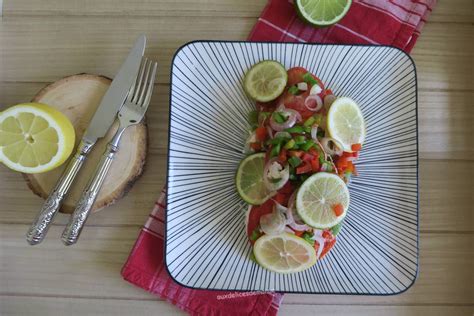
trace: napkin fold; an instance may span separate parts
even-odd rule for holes
[[[335,25],[325,28],[315,28],[300,21],[295,12],[292,1],[284,0],[269,0],[248,39],[252,41],[298,42],[392,45],[410,53],[422,29],[437,0],[364,0],[354,1],[347,15]],[[284,294],[267,292],[261,293],[196,290],[180,286],[169,275],[163,261],[164,251],[164,214],[166,207],[166,193],[163,189],[129,256],[122,270],[122,276],[129,282],[166,300],[192,315],[223,315],[228,316],[239,315],[276,315]]]

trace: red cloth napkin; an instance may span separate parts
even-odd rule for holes
[[[370,44],[391,45],[399,48],[409,53],[413,47],[427,18],[436,4],[436,0],[354,0],[350,9],[344,18],[333,26],[325,28],[315,28],[304,23],[298,18],[293,6],[293,1],[281,0],[270,0],[264,9],[249,37],[251,41],[305,42],[352,44]]]
[[[396,46],[408,52],[412,49],[428,16],[437,0],[364,0],[354,1],[347,15],[336,25],[326,28],[316,29],[301,22],[297,17],[291,1],[285,0],[270,0],[248,38],[252,41],[267,41],[298,42],[380,44]],[[169,275],[163,262],[164,248],[163,236],[166,193],[163,191],[140,234],[136,243],[122,271],[122,276],[128,281],[166,300],[192,315],[276,315],[283,296],[278,293],[260,293],[195,290],[183,287],[174,282]]]
[[[192,315],[223,315],[227,316],[240,315],[276,315],[282,298],[282,294],[275,293],[214,291],[198,290],[182,287],[172,280],[167,271],[163,261],[164,249],[164,214],[166,206],[166,193],[163,188],[159,199],[143,228],[122,271],[122,276],[128,281],[166,300]]]

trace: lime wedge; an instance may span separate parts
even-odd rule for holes
[[[306,224],[315,228],[324,229],[330,228],[338,224],[346,215],[349,204],[349,192],[347,187],[343,180],[338,176],[334,174],[324,172],[320,172],[311,176],[302,184],[297,193],[296,202],[297,211],[301,218]],[[337,216],[333,208],[340,203],[343,208],[343,213]]]
[[[272,192],[267,189],[263,180],[263,176],[265,161],[265,153],[258,153],[249,156],[242,160],[238,168],[236,175],[236,185],[239,195],[248,203],[254,205],[261,205],[272,196]]]
[[[366,132],[365,127],[365,122],[361,111],[358,105],[352,99],[345,97],[339,98],[334,101],[329,110],[327,118],[327,126],[330,136],[340,142],[345,152],[352,152],[352,144],[363,144]]]
[[[295,0],[296,9],[301,18],[308,23],[312,25],[321,27],[328,26],[336,23],[343,18],[348,11],[351,5],[352,0]]]
[[[247,94],[256,101],[263,102],[268,102],[274,100],[284,91],[287,81],[288,76],[285,67],[278,62],[270,60],[266,60],[256,64],[249,70],[247,72],[244,79],[244,88]]]
[[[313,247],[305,240],[292,234],[286,233],[276,235],[264,235],[256,241],[253,248],[253,252],[258,263],[268,270],[280,273],[293,273],[302,271],[308,269],[316,263],[316,253]]]

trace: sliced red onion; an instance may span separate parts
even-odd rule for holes
[[[266,214],[260,217],[260,226],[263,232],[268,235],[274,235],[281,234],[284,230],[286,226],[285,222],[285,217],[279,212],[275,210],[272,213],[268,214]]]
[[[287,225],[288,225],[293,229],[299,231],[305,231],[310,229],[310,227],[304,224],[304,223],[296,212],[292,212],[295,208],[294,203],[295,205],[296,191],[290,196],[287,211]]]
[[[313,85],[310,91],[310,95],[316,95],[321,93],[322,92],[322,88],[317,84],[316,84],[314,85]]]
[[[311,137],[315,142],[319,142],[317,138],[318,126],[317,124],[314,124],[311,129]]]
[[[320,96],[316,94],[312,95],[310,95],[305,99],[304,103],[306,108],[311,111],[316,112],[320,110],[323,106],[323,102]]]
[[[297,84],[297,88],[302,91],[306,91],[308,90],[308,86],[306,82],[301,82]]]
[[[287,109],[283,111],[277,111],[283,114],[282,115],[286,117],[286,121],[282,123],[279,123],[274,120],[273,115],[271,115],[270,120],[269,120],[271,128],[276,131],[283,131],[283,130],[291,127],[296,123],[297,119],[297,111]]]
[[[266,129],[270,139],[274,138],[273,137],[273,131],[271,127],[267,125]]]
[[[284,186],[288,182],[289,178],[289,165],[290,164],[286,163],[282,166],[278,161],[276,157],[269,160],[266,164],[264,170],[264,182],[266,186],[269,190],[274,191],[278,190]],[[272,168],[278,168],[277,169]]]
[[[332,104],[336,99],[336,96],[332,94],[331,94],[324,96],[324,106],[326,110],[330,110],[329,109]]]
[[[318,146],[319,146],[321,150],[324,154],[324,160],[328,161],[326,160],[328,160],[328,155],[325,151],[323,147],[319,141],[316,142]]]
[[[316,240],[314,241],[318,242],[318,250],[316,256],[317,259],[319,259],[322,252],[324,248],[325,244],[325,239],[322,235],[323,231],[321,230],[316,230],[315,228],[313,237],[311,239]]]
[[[325,137],[321,139],[321,144],[323,148],[326,153],[332,156],[333,155],[341,156],[343,152],[342,146],[338,141],[333,138],[329,137]],[[333,143],[333,146],[331,146],[331,143]]]

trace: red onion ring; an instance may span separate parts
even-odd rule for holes
[[[270,139],[274,138],[273,137],[273,131],[271,127],[267,125],[266,129]]]
[[[318,125],[316,124],[314,124],[311,129],[311,137],[315,142],[319,142],[317,138]]]
[[[278,157],[277,159],[276,157],[271,159],[265,164],[264,173],[264,177],[263,175],[265,185],[269,190],[274,191],[278,190],[281,188],[288,182],[289,178],[289,164],[287,163],[282,167],[284,168],[280,171],[281,177],[281,178],[278,182],[274,183],[269,180],[268,174],[273,163],[277,163],[281,165],[278,161]]]
[[[287,225],[288,225],[293,229],[299,231],[304,231],[312,229],[304,223],[303,224],[297,223],[297,220],[302,221],[299,217],[297,213],[293,214],[294,205],[296,197],[296,191],[290,196],[287,211]]]
[[[316,257],[318,260],[323,250],[325,243],[325,239],[322,235],[323,231],[321,230],[316,230],[316,229],[312,232],[314,232],[314,236],[310,239],[316,240],[314,241],[318,242],[318,250],[316,256]]]
[[[316,112],[320,110],[323,106],[323,102],[320,96],[316,94],[312,95],[310,95],[305,99],[304,104],[307,109],[311,111]]]
[[[321,144],[325,152],[332,156],[333,155],[341,156],[343,153],[342,145],[336,140],[330,137],[325,137],[321,139]],[[334,149],[330,147],[330,143],[331,141],[334,145]]]
[[[332,104],[336,99],[336,96],[332,94],[331,94],[324,96],[324,106],[326,110],[330,110],[329,109]]]
[[[286,110],[282,111],[278,111],[287,117],[286,121],[282,123],[279,123],[274,120],[273,115],[271,115],[270,120],[269,120],[271,128],[276,131],[283,131],[283,130],[291,127],[295,124],[297,120],[297,115],[296,117],[295,111],[289,110]]]

